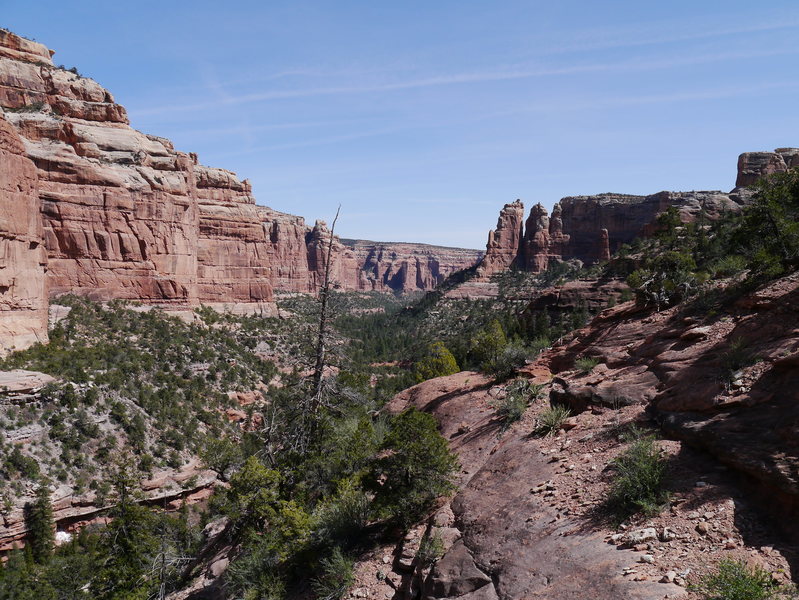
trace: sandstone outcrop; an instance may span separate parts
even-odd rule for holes
[[[26,347],[38,341],[47,341],[47,297],[45,289],[45,273],[46,257],[41,220],[39,216],[40,201],[37,192],[37,174],[35,165],[26,157],[23,144],[13,127],[0,115],[0,354],[14,348]]]
[[[635,238],[652,234],[657,217],[671,207],[676,207],[684,224],[702,219],[715,220],[726,212],[738,212],[749,199],[751,193],[743,189],[727,193],[717,191],[661,192],[647,196],[617,194],[565,197],[554,205],[551,217],[543,205],[539,203],[533,206],[522,228],[523,204],[519,200],[502,208],[496,229],[490,232],[485,256],[477,268],[478,282],[512,267],[534,273],[546,271],[552,261],[578,260],[585,264],[593,264],[608,259],[625,244],[632,242]]]
[[[772,495],[772,503],[780,503],[794,512],[799,511],[799,453],[795,444],[799,415],[797,404],[799,346],[796,335],[799,330],[799,275],[793,274],[745,294],[717,316],[687,315],[679,306],[656,313],[638,309],[631,302],[604,311],[566,345],[548,352],[539,360],[557,374],[550,396],[555,400],[570,405],[576,412],[603,406],[644,405],[669,434],[706,449],[721,462],[751,477],[761,490]],[[577,357],[594,357],[601,363],[588,374],[571,371]]]
[[[505,205],[501,211],[498,219],[496,229],[489,231],[485,255],[478,267],[478,274],[482,277],[488,277],[493,274],[506,270],[513,264],[520,252],[524,228],[524,206],[520,199]]]
[[[420,291],[431,290],[453,273],[474,266],[484,254],[480,251],[423,244],[399,243],[385,243],[362,240],[342,240],[343,244],[352,251],[358,270],[359,281],[357,289],[383,291]]]
[[[203,469],[198,461],[193,461],[177,469],[155,473],[151,478],[140,482],[142,494],[141,504],[149,504],[174,510],[184,504],[189,505],[208,499],[217,481],[217,475],[212,471]],[[101,503],[94,492],[82,495],[75,495],[69,486],[60,486],[51,495],[54,522],[58,531],[75,534],[88,525],[98,522],[106,522],[108,509],[112,505],[107,501]],[[34,500],[32,490],[30,496],[20,498],[16,506],[4,513],[0,525],[0,555],[13,549],[23,546],[28,529],[25,517],[24,503]]]
[[[455,541],[420,586],[422,598],[478,598],[487,600],[501,598],[544,598],[551,599],[584,598],[587,589],[595,599],[656,600],[677,596],[681,590],[673,585],[660,584],[650,579],[639,581],[625,575],[628,567],[640,559],[641,553],[608,546],[601,532],[554,506],[551,494],[537,494],[532,491],[537,484],[552,480],[563,465],[542,450],[539,440],[532,439],[526,427],[499,434],[501,425],[493,408],[499,388],[491,379],[474,372],[463,372],[451,376],[430,380],[401,392],[386,408],[394,413],[411,406],[435,415],[441,431],[460,460],[459,490],[449,504],[462,538]],[[409,591],[395,598],[413,598],[413,585],[406,584],[401,588]],[[588,477],[588,464],[581,466],[580,477]]]
[[[772,152],[748,152],[740,155],[738,161],[738,174],[736,182],[737,187],[751,186],[759,179],[764,176],[786,171],[791,168],[799,166],[799,148],[779,148]]]

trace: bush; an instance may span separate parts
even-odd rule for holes
[[[449,449],[447,442],[438,432],[435,419],[430,415],[411,408],[394,417],[373,468],[371,482],[376,492],[374,501],[377,508],[407,525],[418,519],[438,497],[448,493],[454,488],[452,478],[458,467],[458,461]]]
[[[535,432],[540,435],[547,436],[556,434],[562,427],[564,423],[572,413],[569,408],[560,404],[556,404],[548,407],[542,411],[538,418]]]
[[[765,600],[779,598],[796,597],[796,590],[776,584],[769,573],[758,566],[750,567],[743,561],[727,559],[723,559],[719,563],[715,572],[703,576],[698,583],[690,586],[691,590],[697,592],[705,600]]]
[[[318,507],[314,516],[315,524],[314,531],[315,537],[325,544],[336,546],[348,547],[357,540],[360,533],[367,524],[370,510],[370,501],[366,493],[362,490],[351,480],[345,480],[339,487],[338,493],[333,497]]]
[[[756,358],[743,337],[737,337],[731,342],[728,350],[721,354],[720,359],[722,371],[722,378],[728,382],[732,381],[736,372],[754,363]]]
[[[583,357],[575,360],[575,368],[582,374],[586,374],[591,372],[600,362],[598,358],[592,357]]]
[[[637,512],[642,512],[648,515],[656,514],[669,497],[664,487],[667,465],[664,456],[655,443],[654,437],[650,435],[644,436],[635,429],[631,434],[633,440],[629,447],[610,464],[615,471],[611,486],[608,501],[610,507],[619,518],[623,519]]]
[[[745,258],[739,255],[733,255],[735,254],[722,257],[712,263],[709,267],[710,272],[716,277],[729,277],[739,274],[747,268],[747,262]]]
[[[321,559],[321,572],[313,582],[312,587],[317,596],[318,600],[340,600],[344,596],[355,581],[353,561],[344,555],[339,548],[335,548],[329,558]]]
[[[507,345],[507,340],[505,332],[502,326],[497,319],[493,319],[470,340],[470,356],[475,364],[479,365],[482,370],[491,370],[492,365],[496,364],[501,352]]]
[[[646,261],[645,265],[628,276],[627,283],[634,291],[638,303],[643,306],[654,306],[658,311],[662,308],[675,304],[695,293],[702,281],[701,276],[695,273],[697,266],[695,261],[690,254],[673,250],[664,252],[652,259]]]
[[[45,482],[40,482],[36,494],[36,501],[26,506],[25,516],[29,534],[29,542],[34,560],[38,563],[45,563],[51,556],[55,540],[55,526],[49,488]]]
[[[414,376],[417,382],[421,382],[430,379],[454,374],[460,371],[455,358],[448,348],[442,342],[438,341],[433,343],[429,346],[427,355],[414,364]]]
[[[439,533],[435,532],[431,535],[428,531],[423,537],[416,555],[417,562],[424,568],[432,567],[445,553],[443,541]]]
[[[504,380],[513,376],[520,367],[524,366],[528,355],[528,350],[520,344],[513,343],[506,346],[499,354],[495,360],[484,365],[485,370],[491,373],[499,380]]]
[[[523,416],[531,400],[537,395],[540,390],[541,386],[532,383],[528,380],[523,378],[518,378],[506,386],[505,391],[505,396],[497,401],[493,406],[497,410],[497,415],[502,423],[502,431],[506,430],[514,423],[520,420]]]
[[[251,545],[231,563],[225,574],[226,583],[232,591],[239,593],[244,600],[285,600],[286,587],[279,570],[280,562],[276,557],[267,543],[256,543]]]

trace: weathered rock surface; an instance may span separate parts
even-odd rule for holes
[[[10,371],[0,371],[0,404],[11,404],[22,403],[28,400],[48,384],[55,382],[55,378],[49,375],[44,373],[19,369],[15,369]]]
[[[350,289],[385,291],[418,291],[431,290],[454,272],[474,266],[483,255],[481,251],[421,244],[401,243],[397,242],[387,243],[358,240],[342,240],[343,244],[353,252],[358,271],[358,288],[344,286]]]
[[[173,510],[178,509],[183,503],[190,504],[204,500],[210,496],[213,486],[217,481],[216,474],[212,471],[202,469],[198,461],[193,461],[177,469],[155,473],[149,480],[140,481],[143,494],[142,503],[155,505]],[[74,495],[72,488],[64,485],[54,490],[51,495],[54,521],[59,531],[76,532],[91,523],[105,518],[105,512],[112,506],[99,503],[95,494],[91,492],[85,495]],[[9,511],[3,513],[0,523],[0,553],[5,553],[14,548],[23,546],[27,531],[27,526],[24,516],[24,504],[34,500],[34,490],[31,489],[29,495],[18,499],[17,504]]]
[[[552,215],[539,203],[533,206],[523,226],[524,208],[520,199],[503,207],[495,230],[490,231],[485,255],[477,268],[478,280],[469,282],[471,286],[464,294],[491,297],[491,290],[480,287],[493,275],[513,267],[530,272],[545,272],[551,262],[576,259],[587,265],[608,259],[625,244],[632,242],[635,238],[653,234],[657,216],[671,207],[676,207],[683,224],[704,219],[712,222],[726,212],[738,212],[751,198],[752,191],[741,186],[749,186],[761,176],[799,166],[799,149],[779,149],[773,153],[744,153],[739,158],[737,187],[729,193],[718,191],[661,192],[645,196],[608,193],[590,196],[575,196],[563,198],[553,206]]]
[[[506,270],[513,264],[520,252],[524,230],[524,206],[520,199],[505,205],[501,211],[498,219],[496,229],[489,231],[485,255],[478,267],[478,274],[482,277],[488,277],[492,274]]]
[[[38,180],[35,166],[25,155],[25,149],[21,140],[11,125],[0,115],[0,354],[16,348],[26,347],[38,341],[47,341],[47,297],[45,289],[45,274],[46,256],[39,210],[40,203],[37,191]]]
[[[552,600],[585,598],[587,589],[595,599],[659,599],[678,596],[681,588],[652,581],[635,581],[624,575],[625,568],[639,560],[641,553],[609,547],[601,533],[586,527],[584,522],[558,514],[542,496],[530,492],[530,485],[553,478],[555,467],[537,448],[538,441],[530,438],[527,431],[511,431],[498,438],[499,425],[490,404],[493,381],[476,373],[464,372],[452,376],[430,380],[400,393],[387,407],[395,412],[411,405],[434,415],[439,422],[441,434],[449,440],[461,463],[460,490],[451,502],[456,527],[462,531],[462,540],[456,542],[434,568],[423,588],[423,598],[538,598]]]
[[[515,264],[523,270],[533,272],[541,272],[546,270],[551,260],[569,258],[567,249],[570,241],[570,235],[564,234],[563,229],[562,211],[559,204],[554,205],[552,219],[540,203],[533,206],[525,225],[525,230],[521,249]]]
[[[799,387],[799,274],[790,275],[744,295],[716,316],[686,313],[678,307],[656,313],[643,311],[628,303],[604,311],[563,347],[551,350],[539,360],[557,374],[550,396],[579,412],[596,406],[617,407],[635,403],[647,407],[669,434],[706,449],[723,463],[758,481],[758,486],[791,511],[799,511],[799,448],[797,444]],[[585,375],[572,371],[576,358],[595,357],[602,363]]]
[[[752,186],[761,177],[780,172],[784,172],[791,168],[799,166],[799,148],[779,148],[772,152],[748,152],[740,155],[738,161],[738,176],[736,182],[737,187]]]

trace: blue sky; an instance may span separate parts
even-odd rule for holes
[[[731,189],[738,153],[799,144],[799,4],[795,0],[670,2],[572,1],[283,1],[35,2],[0,0],[0,25],[42,42],[57,51],[53,61],[75,67],[108,88],[128,109],[133,127],[172,139],[179,150],[197,152],[204,164],[227,168],[252,181],[258,203],[313,219],[332,217],[339,203],[343,208],[337,231],[344,237],[482,247],[502,205],[521,197],[528,208],[538,201],[549,207],[562,196],[605,192],[652,193],[660,190]]]

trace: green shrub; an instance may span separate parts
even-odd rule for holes
[[[431,536],[427,531],[422,539],[418,550],[416,554],[416,558],[419,564],[424,568],[428,568],[435,564],[445,553],[443,540],[438,532],[434,532]]]
[[[448,493],[454,488],[452,478],[458,467],[457,457],[449,450],[447,442],[438,432],[435,419],[430,415],[411,408],[396,416],[390,421],[390,429],[384,440],[372,470],[371,483],[376,493],[374,502],[377,509],[405,524],[410,524],[420,517],[438,497]]]
[[[38,462],[34,458],[24,455],[21,451],[19,446],[15,445],[13,450],[6,459],[3,466],[3,470],[10,474],[17,473],[28,479],[35,479],[39,476],[40,470]]]
[[[344,596],[355,581],[353,561],[343,554],[339,548],[335,548],[329,557],[325,558],[320,561],[321,572],[312,583],[312,587],[317,596],[318,600],[340,600]]]
[[[507,345],[507,338],[504,330],[498,319],[493,319],[470,340],[470,347],[469,354],[473,362],[480,366],[481,370],[491,370],[492,365],[496,364],[501,352]]]
[[[484,364],[484,370],[492,374],[499,380],[504,380],[513,376],[519,368],[525,365],[529,350],[522,345],[517,343],[512,343],[503,348],[495,360]]]
[[[583,357],[575,360],[575,367],[580,373],[585,374],[590,373],[600,362],[599,358],[593,357]]]
[[[530,380],[523,378],[518,378],[507,385],[505,389],[505,395],[493,405],[502,424],[502,431],[506,430],[514,423],[520,420],[523,416],[531,400],[535,398],[541,389],[540,385],[533,384]]]
[[[708,268],[711,273],[716,277],[728,277],[736,275],[744,271],[747,267],[747,261],[743,256],[732,254],[720,258],[710,264]]]
[[[334,546],[348,547],[355,542],[368,521],[370,510],[370,500],[364,491],[351,480],[345,480],[340,486],[336,495],[320,505],[316,510],[314,516],[314,536],[323,543]]]
[[[25,517],[30,539],[29,542],[34,560],[38,563],[45,563],[51,556],[55,540],[55,526],[49,488],[45,482],[40,482],[36,494],[36,501],[26,506]]]
[[[564,423],[572,413],[569,408],[560,404],[556,404],[548,407],[543,410],[538,417],[535,432],[539,435],[548,436],[555,435],[562,427]]]
[[[640,434],[636,429],[631,434],[632,442],[624,452],[612,461],[611,465],[615,472],[611,485],[607,504],[621,520],[639,511],[649,515],[656,514],[668,499],[668,492],[663,488],[668,464],[653,436]]]
[[[427,355],[415,363],[414,368],[414,376],[417,382],[421,382],[430,379],[450,375],[459,372],[459,368],[455,358],[448,348],[442,342],[438,341],[431,344],[428,348]]]
[[[754,363],[756,358],[745,339],[741,337],[736,337],[730,344],[728,350],[721,354],[720,359],[722,374],[722,378],[727,382],[731,382],[736,372]]]
[[[670,306],[694,294],[703,280],[701,275],[696,273],[697,267],[695,260],[689,253],[670,250],[662,253],[649,260],[645,261],[645,265],[628,276],[627,283],[633,290],[639,303],[643,306],[654,306],[658,311],[662,308]]]
[[[258,540],[247,546],[243,552],[231,563],[225,574],[226,584],[234,592],[238,593],[243,600],[284,600],[286,596],[286,585],[280,574],[280,563],[269,544]]]
[[[751,567],[741,560],[722,559],[719,563],[715,571],[700,578],[699,582],[689,587],[696,592],[705,600],[766,600],[780,598],[797,598],[795,588],[778,585],[767,571],[757,566]]]

